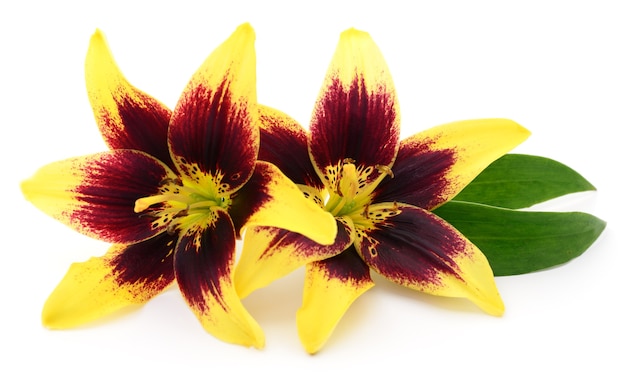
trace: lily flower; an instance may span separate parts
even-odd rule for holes
[[[370,273],[371,269],[397,284],[433,295],[467,298],[488,314],[499,316],[504,312],[504,306],[496,286],[491,268],[484,254],[457,230],[431,211],[451,199],[488,165],[526,139],[530,132],[511,120],[489,119],[463,121],[435,127],[400,141],[400,122],[399,105],[389,70],[377,46],[366,32],[351,29],[342,33],[315,106],[309,132],[284,113],[267,108],[261,116],[261,147],[259,158],[274,163],[299,186],[305,195],[334,216],[338,227],[337,237],[332,245],[321,245],[303,235],[270,227],[256,227],[246,230],[242,254],[235,273],[235,284],[239,295],[243,297],[306,264],[303,302],[296,316],[300,340],[309,354],[320,350],[351,303],[374,285]]]
[[[258,109],[256,102],[256,60],[254,46],[255,34],[250,24],[243,24],[211,54],[192,77],[173,111],[130,84],[118,69],[100,30],[92,36],[86,60],[86,80],[89,97],[97,123],[110,151],[55,162],[41,168],[21,186],[24,196],[41,210],[81,233],[113,244],[104,256],[73,264],[44,305],[41,322],[49,328],[66,329],[90,322],[126,306],[145,303],[176,282],[187,304],[207,331],[223,341],[247,346],[264,347],[264,336],[260,327],[243,306],[234,288],[235,243],[243,228],[262,225],[283,228],[306,235],[322,245],[332,243],[336,233],[334,218],[303,197],[299,189],[278,168],[267,162],[257,160],[259,144]]]

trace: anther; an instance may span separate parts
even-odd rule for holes
[[[376,169],[381,173],[383,173],[391,177],[392,178],[394,178],[394,175],[392,170],[390,167],[383,165],[376,165]]]
[[[176,213],[173,217],[174,218],[181,218],[179,217],[187,216],[189,212],[189,205],[187,205],[187,208],[180,211]]]
[[[142,218],[143,217],[148,217],[156,219],[160,217],[160,216],[157,212],[153,211],[149,211],[151,212],[143,212],[138,214],[138,217]]]
[[[365,218],[368,219],[369,219],[369,204],[366,204],[363,211],[361,215]]]
[[[175,235],[176,233],[176,231],[177,223],[172,222],[170,223],[169,223],[166,229],[167,234],[171,236]]]
[[[161,186],[173,183],[177,185],[182,186],[183,184],[181,179],[179,178],[171,178],[167,177],[169,178],[165,178],[159,182],[160,187]]]

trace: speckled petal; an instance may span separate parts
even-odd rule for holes
[[[359,170],[369,171],[364,177],[365,184],[373,181],[381,173],[374,168],[377,165],[390,167],[395,159],[399,144],[399,108],[395,90],[387,65],[378,47],[366,32],[351,29],[342,33],[315,106],[311,126],[311,138],[309,144],[310,155],[314,165],[329,191],[336,191],[341,162],[349,158]]]
[[[303,184],[321,190],[324,186],[310,161],[307,142],[308,132],[291,117],[281,111],[261,105],[260,110],[260,134],[261,142],[258,159],[269,162],[275,165],[290,179],[297,184]]]
[[[104,257],[94,257],[85,262],[72,264],[66,275],[46,301],[42,314],[42,322],[44,326],[54,329],[63,329],[72,328],[96,320],[128,306],[143,304],[160,293],[174,281],[173,260],[174,238],[164,233],[145,241],[130,245],[113,245]]]
[[[430,294],[441,296],[466,298],[473,302],[487,313],[498,316],[503,314],[504,306],[496,286],[492,271],[486,258],[481,251],[460,233],[445,221],[430,212],[420,208],[402,204],[382,203],[370,206],[369,217],[373,224],[358,234],[355,244],[358,252],[372,269],[395,283]]]
[[[172,171],[164,164],[148,154],[132,150],[116,150],[88,156],[73,158],[48,164],[37,171],[34,176],[22,183],[21,188],[24,196],[42,211],[78,231],[86,235],[111,243],[134,243],[150,238],[166,229],[167,224],[134,211],[135,201],[140,198],[157,194],[162,181],[176,178]]]
[[[257,156],[259,144],[259,132],[257,124],[258,110],[256,103],[256,61],[254,45],[255,35],[252,28],[248,23],[240,27],[208,57],[190,80],[173,112],[170,124],[169,137],[170,150],[176,166],[180,173],[202,184],[217,184],[224,193],[232,193],[242,186],[252,174]]]
[[[233,280],[233,272],[235,261],[235,233],[231,220],[225,211],[217,209],[212,212],[199,217],[193,226],[181,232],[180,238],[175,252],[174,265],[177,282],[184,298],[206,331],[226,342],[259,348],[264,346],[264,336],[260,327],[243,306],[235,290]]]
[[[167,133],[171,112],[165,105],[132,85],[128,82],[118,67],[112,55],[102,32],[97,30],[91,38],[85,64],[85,77],[89,100],[91,104],[96,121],[104,139],[111,149],[131,149],[140,150],[152,155],[172,167],[167,141]]]
[[[243,188],[234,196],[232,206],[229,212],[238,231],[245,227],[266,226],[281,228],[304,235],[317,243],[328,245],[334,243],[337,233],[337,226],[333,216],[322,208],[316,202],[305,197],[302,191],[274,165],[263,161],[258,161],[253,175]]]
[[[353,244],[354,236],[354,226],[349,218],[345,217],[337,220],[338,233],[334,243],[330,245],[321,245],[300,234],[281,229],[269,227],[256,227],[247,229],[243,241],[243,249],[236,269],[235,282],[238,294],[243,298],[255,290],[263,287],[312,261],[322,260],[339,254]]]
[[[309,263],[306,267],[305,284],[303,294],[303,303],[297,314],[297,324],[299,337],[306,351],[312,354],[317,352],[322,348],[349,307],[355,300],[374,285],[370,275],[369,269],[359,256],[355,249],[351,247],[335,257],[320,261]]]
[[[394,178],[383,180],[374,193],[373,202],[402,202],[430,210],[446,202],[457,194],[491,163],[524,141],[530,133],[514,121],[503,119],[482,119],[455,122],[440,126],[421,132],[401,141],[400,149],[392,169]]]

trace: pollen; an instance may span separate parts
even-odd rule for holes
[[[189,179],[181,178],[166,178],[161,181],[158,194],[140,198],[135,201],[134,211],[141,216],[149,216],[156,219],[152,224],[154,228],[164,227],[166,232],[173,235],[180,228],[191,223],[200,216],[211,216],[215,208],[229,209],[231,202],[229,195],[225,194],[227,190],[224,184],[220,184],[219,179],[214,178],[207,174],[200,177],[201,172],[196,170],[193,177]]]
[[[394,174],[391,168],[385,165],[367,165],[359,164],[357,160],[346,158],[335,165],[326,168],[326,172],[334,172],[326,175],[328,181],[332,180],[336,183],[330,186],[328,198],[323,207],[337,218],[348,216],[356,226],[368,229],[390,217],[397,215],[398,211],[396,203],[382,211],[378,209],[372,212],[370,208],[375,189],[385,178],[394,178]]]
[[[394,175],[392,170],[390,167],[383,165],[377,165],[376,168],[379,172],[392,178],[394,178]]]

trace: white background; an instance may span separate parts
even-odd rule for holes
[[[0,385],[53,385],[81,386],[258,384],[264,381],[280,385],[354,385],[365,381],[387,385],[576,385],[624,386],[624,284],[626,254],[619,241],[625,234],[621,189],[625,166],[623,141],[626,101],[626,14],[618,1],[423,2],[377,1],[245,2],[231,1],[104,1],[3,2],[0,8],[0,121],[2,137],[2,263],[0,337]],[[377,277],[377,286],[354,303],[321,353],[307,356],[298,341],[294,317],[301,298],[302,270],[252,295],[245,303],[267,334],[267,347],[260,351],[222,343],[203,331],[174,288],[142,307],[88,327],[67,331],[50,331],[40,326],[40,307],[72,262],[103,254],[107,246],[79,235],[41,213],[22,198],[17,184],[47,162],[105,149],[94,122],[84,87],[83,62],[90,36],[97,27],[104,31],[119,65],[132,83],[173,107],[186,82],[205,57],[242,22],[250,21],[257,32],[258,100],[290,113],[305,126],[340,32],[350,26],[369,31],[385,55],[395,81],[401,103],[403,136],[449,121],[487,117],[506,117],[518,121],[534,134],[515,151],[551,157],[577,170],[599,189],[541,207],[552,210],[584,210],[609,222],[606,231],[584,255],[561,267],[529,275],[496,278],[508,310],[502,318],[488,317],[466,301],[435,298],[394,286]]]

